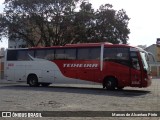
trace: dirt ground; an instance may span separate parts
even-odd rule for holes
[[[57,111],[127,111],[160,111],[160,79],[153,79],[151,87],[145,88],[132,88],[128,87],[121,91],[109,91],[102,89],[102,86],[98,85],[52,85],[49,87],[30,87],[26,84],[12,84],[0,83],[0,111]],[[94,119],[95,120],[107,119],[116,120],[114,119],[126,120],[130,119],[141,120],[141,119],[148,120],[152,119],[155,120],[160,120],[160,118],[156,117],[47,117],[43,118],[33,118],[39,120],[43,119],[52,120],[56,119],[57,120],[63,119],[64,120],[76,119],[81,120],[81,119],[90,120]],[[22,120],[29,119],[34,119],[32,118],[24,118]],[[8,118],[0,118],[0,119],[8,120]],[[14,119],[21,119],[23,118],[11,118]]]

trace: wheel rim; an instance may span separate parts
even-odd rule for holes
[[[112,84],[111,81],[107,81],[106,87],[109,88],[111,88]]]
[[[36,80],[35,79],[31,79],[30,81],[30,85],[36,85]]]

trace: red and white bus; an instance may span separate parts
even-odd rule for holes
[[[102,84],[103,88],[112,89],[116,88],[120,89],[127,86],[134,87],[147,87],[151,85],[150,68],[145,57],[148,56],[147,52],[140,48],[134,47],[127,45],[117,45],[109,43],[82,43],[80,44],[70,44],[63,46],[59,46],[36,48],[29,48],[11,49],[7,49],[5,57],[5,74],[6,80],[10,81],[19,82],[25,82],[31,86],[48,86],[51,84],[61,83],[65,84],[70,83],[76,84],[77,83],[94,83]]]

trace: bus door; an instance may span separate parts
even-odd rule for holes
[[[135,51],[132,51],[131,54],[131,71],[130,69],[131,75],[130,74],[131,78],[131,86],[134,87],[140,87],[141,86],[142,78],[142,72],[140,66],[140,61],[138,55],[139,54]]]

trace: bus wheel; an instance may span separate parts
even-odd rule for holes
[[[117,87],[118,90],[123,90],[124,87]]]
[[[30,87],[35,87],[39,86],[38,79],[36,75],[30,75],[27,80],[28,80],[28,83]]]
[[[106,88],[106,89],[110,90],[114,90],[117,85],[116,82],[117,84],[117,80],[115,78],[111,77],[110,77],[106,79],[105,80],[104,85]]]
[[[51,84],[49,83],[41,83],[41,86],[43,87],[47,87]]]

